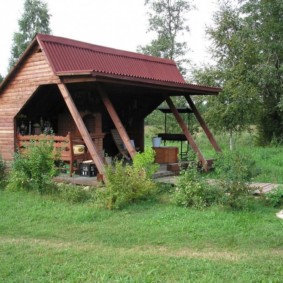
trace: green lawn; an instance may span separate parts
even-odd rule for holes
[[[91,204],[70,204],[28,193],[20,193],[0,191],[0,282],[198,282],[282,282],[283,274],[283,221],[275,217],[275,209],[261,207],[251,212],[240,212],[226,211],[219,208],[212,208],[201,211],[177,207],[166,203],[158,203],[150,202],[132,206],[122,211],[112,211],[98,210]]]

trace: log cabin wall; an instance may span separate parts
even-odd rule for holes
[[[58,76],[55,76],[47,62],[43,53],[35,46],[25,60],[21,64],[17,66],[17,70],[11,78],[9,82],[0,94],[0,147],[0,153],[3,159],[7,161],[12,161],[15,148],[15,134],[14,118],[40,85],[55,83],[59,82]]]

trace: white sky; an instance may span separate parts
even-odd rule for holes
[[[131,51],[136,51],[137,46],[149,43],[152,37],[146,32],[148,27],[147,7],[144,6],[144,0],[45,0],[48,6],[49,13],[51,14],[50,25],[53,35],[65,37],[100,45]],[[185,40],[191,50],[188,57],[192,60],[192,64],[199,64],[210,61],[207,52],[208,42],[204,35],[205,25],[211,23],[211,17],[217,6],[216,0],[195,0],[195,6],[198,8],[188,14],[189,24],[191,31]],[[18,21],[21,17],[23,10],[24,0],[9,0],[1,4],[0,31],[0,74],[6,76],[11,49],[13,33],[18,31]]]

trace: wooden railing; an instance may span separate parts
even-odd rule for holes
[[[17,146],[20,153],[24,154],[28,154],[28,147],[35,143],[35,144],[41,141],[52,141],[53,143],[55,158],[63,162],[67,162],[70,168],[69,171],[71,177],[77,168],[73,165],[76,160],[83,160],[87,157],[86,153],[80,154],[74,154],[72,138],[70,132],[65,136],[43,135],[17,135]]]

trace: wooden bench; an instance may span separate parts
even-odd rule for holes
[[[70,167],[69,173],[71,177],[75,171],[78,168],[74,166],[74,162],[79,160],[83,161],[87,156],[85,152],[82,154],[75,154],[73,148],[74,145],[70,133],[65,136],[43,135],[24,135],[24,136],[17,134],[17,144],[19,152],[23,154],[27,154],[27,148],[41,141],[49,141],[53,142],[54,152],[54,158],[65,163],[68,163]],[[61,165],[59,169],[63,169]]]

